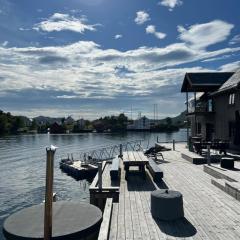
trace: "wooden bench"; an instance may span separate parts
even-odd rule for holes
[[[120,185],[119,181],[112,181],[111,178],[110,174],[111,164],[112,166],[111,161],[103,161],[102,168],[102,187],[99,186],[99,179],[98,172],[96,175],[94,179],[89,188],[90,196],[90,204],[92,204],[98,207],[103,211],[104,209],[105,203],[107,198],[112,198],[114,202],[118,202],[119,198],[119,193]]]
[[[111,180],[118,180],[120,175],[120,167],[119,160],[120,160],[118,156],[116,157],[112,160],[112,163],[110,171]]]
[[[163,176],[163,172],[155,162],[154,160],[150,159],[149,160],[149,164],[148,162],[147,167],[152,176],[154,181],[157,182],[162,180]]]

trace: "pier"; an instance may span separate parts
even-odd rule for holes
[[[144,178],[136,171],[130,172],[126,181],[124,168],[122,160],[120,163],[121,173],[118,185],[114,185],[110,178],[111,163],[105,164],[102,175],[102,180],[103,184],[102,189],[98,190],[98,174],[90,187],[91,202],[102,208],[105,203],[102,222],[98,239],[100,240],[107,239],[115,240],[132,239],[206,239],[214,240],[219,239],[229,239],[233,240],[240,239],[240,205],[239,201],[217,187],[212,182],[213,176],[207,173],[203,169],[205,165],[196,165],[182,158],[182,151],[186,146],[180,143],[175,145],[175,150],[163,152],[164,160],[160,159],[158,164],[165,174],[162,182],[154,182],[150,172],[146,168],[146,177]],[[185,217],[179,220],[171,221],[161,221],[153,218],[150,209],[150,193],[157,189],[169,189],[179,191],[183,194],[184,211]],[[167,147],[173,147],[168,144]]]

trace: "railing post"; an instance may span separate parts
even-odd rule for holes
[[[119,157],[122,158],[123,156],[123,147],[121,143],[120,146],[120,152]]]
[[[210,165],[211,165],[211,161],[210,156],[211,158],[210,153],[210,145],[207,145],[207,164]]]
[[[175,151],[175,139],[173,139],[173,151]]]
[[[102,162],[98,162],[98,184],[100,191],[102,188]]]
[[[45,199],[45,203],[44,222],[44,240],[50,240],[52,237],[52,213],[53,193],[53,185],[54,165],[54,156],[56,149],[56,147],[52,146],[48,148],[46,148],[47,155],[46,168],[46,182]]]

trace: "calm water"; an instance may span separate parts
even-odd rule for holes
[[[80,181],[76,181],[59,170],[59,161],[62,156],[66,156],[66,153],[78,153],[81,149],[85,149],[90,147],[106,145],[139,139],[145,139],[145,148],[147,144],[152,145],[158,136],[160,141],[169,141],[173,139],[182,140],[186,140],[186,130],[181,130],[178,132],[170,134],[148,133],[130,133],[122,135],[116,134],[99,134],[95,133],[72,135],[32,135],[12,136],[0,138],[0,224],[1,228],[5,218],[11,214],[25,207],[41,203],[44,198],[45,170],[46,155],[45,148],[51,144],[58,147],[55,157],[54,190],[57,194],[59,200],[68,200],[73,199],[79,201],[89,201],[89,195],[88,190],[89,184],[86,180]],[[3,239],[2,230],[0,232],[0,239]]]

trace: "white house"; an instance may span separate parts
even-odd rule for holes
[[[145,116],[142,117],[138,119],[133,121],[133,123],[128,125],[127,128],[129,130],[150,130],[151,124],[151,120],[149,119]]]

